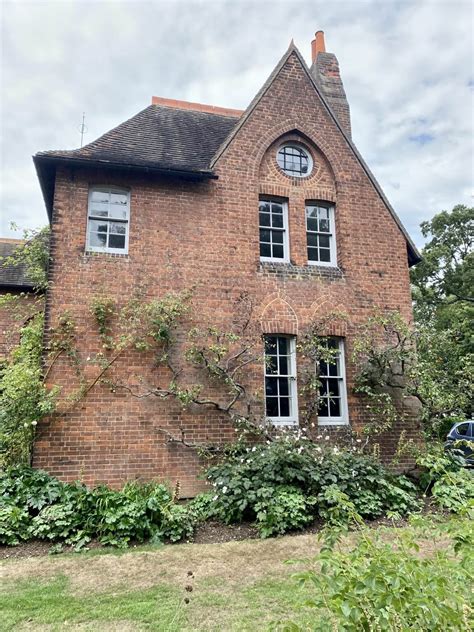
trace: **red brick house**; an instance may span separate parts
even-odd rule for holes
[[[335,366],[322,368],[321,378],[331,396],[321,400],[318,423],[324,428],[359,427],[364,421],[363,404],[352,394],[353,373],[350,358],[355,329],[377,308],[396,310],[411,320],[409,267],[419,261],[419,253],[351,140],[350,114],[335,55],[325,52],[323,33],[318,31],[312,45],[312,64],[309,69],[293,42],[245,112],[153,97],[152,105],[80,150],[39,152],[34,159],[52,227],[50,281],[46,310],[47,326],[53,326],[64,309],[71,311],[77,324],[77,343],[80,354],[100,349],[88,306],[94,296],[106,294],[121,303],[140,285],[148,298],[192,287],[195,316],[225,329],[233,320],[236,302],[244,292],[255,306],[252,316],[271,362],[248,370],[257,385],[265,384],[265,415],[276,424],[297,425],[302,401],[296,390],[299,360],[294,345],[300,332],[313,320],[341,309],[347,316],[346,323],[335,323],[328,333],[339,355]],[[74,410],[42,422],[34,452],[34,464],[68,480],[80,477],[87,483],[102,481],[116,485],[134,477],[180,479],[185,495],[194,493],[199,462],[195,452],[180,443],[167,441],[160,428],[179,431],[198,442],[224,442],[232,439],[234,430],[220,414],[208,409],[185,410],[173,400],[136,399],[98,384]],[[74,374],[66,359],[51,370],[51,383],[60,384],[65,397]],[[133,372],[142,361],[131,355],[122,361],[121,371]],[[383,440],[390,449],[396,445],[401,428],[393,428]]]

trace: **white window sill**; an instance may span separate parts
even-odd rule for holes
[[[286,264],[290,263],[289,259],[276,258],[272,258],[260,257],[260,262],[265,263],[275,263]]]
[[[318,266],[325,267],[329,267],[337,269],[338,268],[337,263],[327,262],[311,261],[307,260],[309,261],[307,262],[309,266],[315,266],[320,267]]]
[[[349,420],[347,419],[343,419],[333,418],[335,419],[327,418],[318,418],[318,425],[321,426],[344,426],[349,425]]]

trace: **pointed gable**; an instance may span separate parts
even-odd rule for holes
[[[360,154],[309,70],[301,54],[292,41],[289,47],[244,113],[220,146],[210,164],[211,169],[217,168],[234,141],[241,135],[255,117],[268,122],[266,131],[264,123],[258,134],[252,131],[251,135],[255,148],[254,153],[263,155],[265,148],[281,134],[294,128],[311,137],[325,155],[336,173],[339,182],[352,179],[354,175],[340,166],[340,154],[345,152],[346,162],[353,162],[350,169],[358,169],[358,177],[367,178],[372,188],[405,238],[409,265],[413,265],[422,259],[420,254],[374,176]],[[268,116],[269,112],[279,116],[276,126],[274,117]]]

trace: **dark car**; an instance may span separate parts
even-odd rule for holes
[[[467,464],[474,465],[474,420],[468,420],[454,424],[447,436],[447,440],[445,444],[445,448],[459,450],[462,454]]]

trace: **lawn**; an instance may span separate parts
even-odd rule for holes
[[[152,630],[157,631],[266,630],[273,621],[291,619],[306,628],[319,614],[303,605],[309,594],[308,589],[300,587],[291,575],[302,566],[285,564],[286,560],[311,557],[318,549],[317,536],[305,534],[266,540],[249,540],[219,544],[185,544],[158,548],[145,547],[124,551],[92,551],[84,553],[5,560],[0,566],[2,581],[0,593],[0,630]],[[445,523],[435,523],[426,518],[420,526],[403,528],[416,531],[420,545],[420,555],[431,555],[446,548],[448,540]],[[389,542],[393,536],[394,528],[379,527],[376,534]]]

